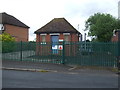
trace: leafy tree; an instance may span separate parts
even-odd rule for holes
[[[87,21],[85,23],[85,28],[86,26],[85,30],[89,30],[88,34],[89,36],[93,36],[96,37],[92,39],[95,41],[104,42],[110,41],[113,34],[113,30],[120,28],[119,24],[118,26],[118,21],[120,25],[120,21],[115,18],[111,15],[109,14],[97,13],[95,14],[94,15],[89,17]]]
[[[15,38],[10,35],[6,33],[4,33],[0,35],[0,41],[5,42],[14,42],[15,40]]]
[[[15,38],[10,35],[6,33],[4,33],[0,35],[0,41],[2,41],[2,51],[3,53],[10,52],[14,51],[15,45],[14,41],[15,43]]]

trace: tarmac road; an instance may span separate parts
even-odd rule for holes
[[[117,88],[118,86],[118,75],[113,73],[109,74],[110,73],[75,73],[69,72],[65,73],[61,72],[36,72],[24,71],[8,70],[3,70],[3,88]]]

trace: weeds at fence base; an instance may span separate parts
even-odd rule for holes
[[[39,72],[50,72],[47,70],[39,70]]]
[[[33,61],[45,63],[54,63],[61,64],[62,63],[62,59],[61,56],[56,56],[50,55],[46,56],[42,55],[44,56],[37,55],[33,55],[35,56],[26,57],[29,58],[29,62],[31,59]]]

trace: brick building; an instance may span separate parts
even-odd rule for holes
[[[55,18],[52,20],[44,26],[39,29],[36,31],[35,30],[36,38],[36,42],[40,42],[41,44],[52,43],[52,53],[55,54],[59,54],[60,51],[58,50],[59,46],[58,45],[62,43],[64,40],[67,45],[65,48],[67,54],[69,54],[68,52],[69,48],[71,48],[70,44],[69,46],[69,42],[78,42],[80,37],[81,33],[74,28],[65,18]],[[49,50],[44,50],[44,54],[48,54],[51,49],[51,47],[47,48],[49,47],[45,48]],[[38,47],[37,50],[38,53],[42,52],[43,54],[43,50],[40,50],[44,47]],[[73,50],[75,50],[75,47],[72,47]]]
[[[114,30],[112,40],[112,42],[120,42],[120,30],[118,29],[119,30]]]
[[[6,13],[0,13],[0,31],[3,33],[4,32],[9,34],[13,37],[15,37],[15,40],[18,41],[22,41],[27,42],[29,37],[28,38],[29,32],[29,27],[13,16]]]
[[[53,41],[51,42],[57,41],[55,42],[62,41],[70,41],[68,42],[73,41],[71,42],[79,41],[80,33],[80,32],[75,29],[65,18],[54,18],[53,20],[48,23],[47,24],[36,31],[35,30],[36,38],[36,42],[49,42]]]

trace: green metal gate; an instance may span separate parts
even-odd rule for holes
[[[53,52],[53,48],[54,50],[53,46],[52,48],[53,44],[48,42],[41,42],[37,43],[33,42],[4,42],[3,45],[2,59],[5,60],[10,60],[25,61],[41,62],[44,63],[54,63],[59,64],[63,63],[63,48],[61,51],[59,48],[60,45],[63,46],[62,44],[54,43],[55,46],[57,46],[58,53],[54,53]],[[8,47],[10,48],[7,48]],[[55,50],[54,51],[55,52]]]

